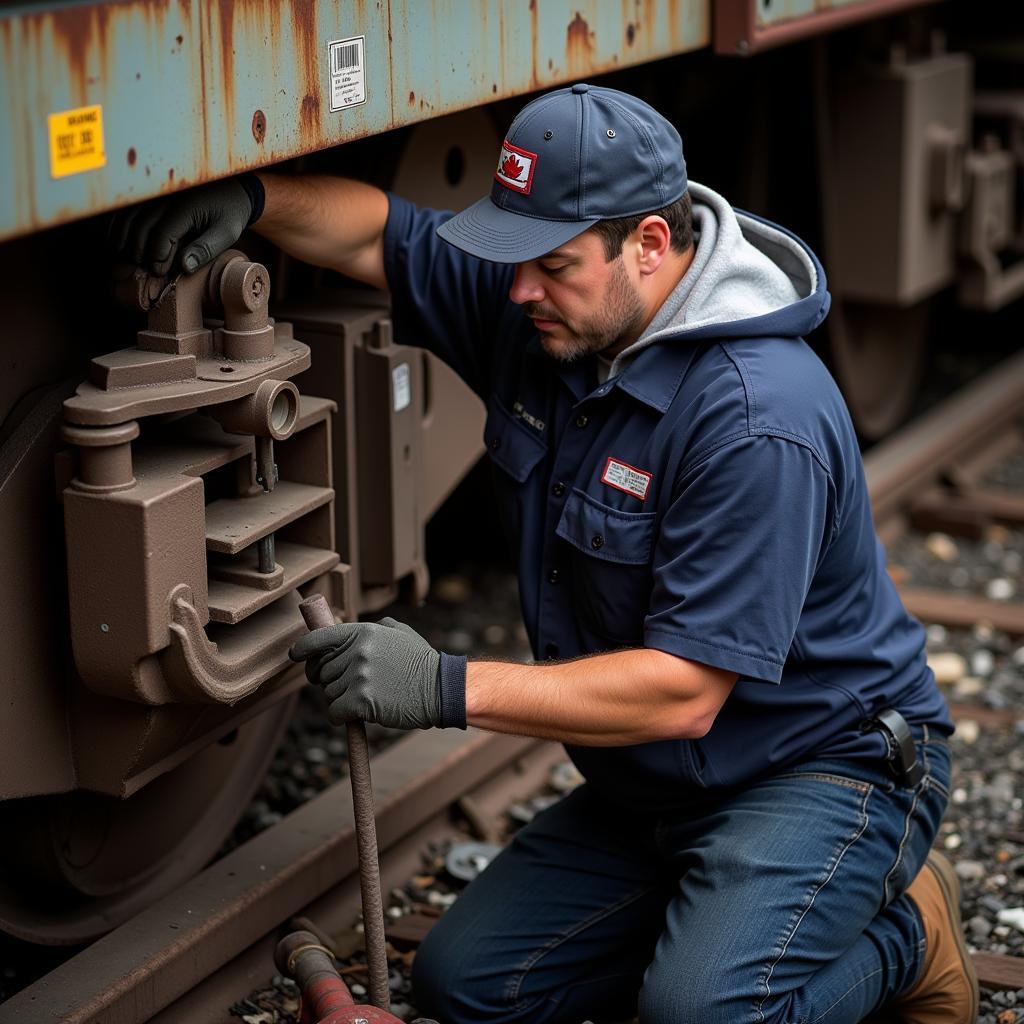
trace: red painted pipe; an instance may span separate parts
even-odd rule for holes
[[[299,931],[288,935],[279,942],[275,950],[275,962],[281,973],[293,977],[301,992],[300,1024],[404,1024],[399,1018],[375,1006],[356,1004],[334,964],[332,956],[311,932]]]

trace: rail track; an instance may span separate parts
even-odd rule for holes
[[[941,530],[954,535],[976,538],[994,524],[1024,527],[1024,494],[988,486],[984,481],[993,467],[1010,456],[1024,451],[1024,352],[1001,364],[921,417],[894,437],[874,447],[865,458],[865,468],[878,534],[887,546],[911,529]],[[982,621],[1013,635],[1024,635],[1024,601],[998,601],[980,596],[897,584],[906,608],[920,620],[951,626],[970,626]]]
[[[0,1021],[125,1024],[231,1020],[226,1008],[274,974],[273,949],[281,924],[300,914],[331,935],[348,927],[358,910],[355,838],[347,783],[338,783],[212,865],[188,884],[80,953],[0,1006]],[[911,529],[943,530],[961,536],[975,536],[994,524],[1024,526],[1024,494],[997,490],[984,482],[993,465],[1024,448],[1024,354],[1012,358],[867,455],[865,466],[879,533],[887,544]],[[373,769],[384,892],[416,872],[426,838],[455,835],[450,806],[466,798],[485,815],[496,815],[510,802],[536,790],[562,754],[560,747],[539,741],[473,732],[416,732],[374,758]],[[907,608],[923,620],[959,627],[985,621],[1011,634],[1024,635],[1024,604],[899,584]],[[998,990],[1024,989],[1024,958],[977,953],[975,959],[984,988]],[[953,706],[953,712],[994,728],[1012,728],[1024,711]]]

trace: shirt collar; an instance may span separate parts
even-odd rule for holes
[[[639,401],[663,413],[668,410],[695,356],[696,348],[694,344],[680,340],[666,339],[654,343],[642,350],[618,377],[612,383]]]
[[[617,387],[639,401],[663,413],[668,410],[696,353],[696,345],[685,341],[676,341],[670,338],[652,344],[642,350],[623,372],[589,393],[596,396],[607,394],[611,388]],[[559,364],[545,353],[538,334],[534,333],[527,342],[526,351],[556,364],[554,370],[566,383],[578,401],[587,396],[585,362]]]

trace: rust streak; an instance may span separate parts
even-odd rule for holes
[[[683,37],[685,13],[681,8],[679,0],[669,0],[668,5],[669,32],[671,52],[679,52],[683,47]]]
[[[302,98],[299,113],[299,128],[302,141],[305,146],[310,147],[318,143],[321,135],[321,105],[320,96],[321,88],[319,62],[319,43],[316,24],[317,0],[295,0],[289,5],[301,78],[301,92]]]
[[[25,27],[33,34],[50,34],[55,45],[66,52],[66,66],[70,79],[72,98],[76,105],[86,105],[89,97],[90,71],[91,60],[95,61],[94,68],[100,79],[106,79],[109,68],[109,47],[110,25],[114,14],[110,7],[98,4],[65,7],[57,11],[24,18]]]
[[[300,125],[303,136],[307,141],[312,142],[316,141],[320,117],[320,101],[317,95],[308,94],[302,99],[300,118]]]
[[[198,168],[194,168],[193,177],[199,180],[204,180],[210,166],[209,144],[210,126],[210,118],[206,115],[208,111],[206,69],[208,47],[206,39],[205,23],[200,21],[198,62],[199,66],[200,102],[199,110],[200,116],[196,118],[201,134],[202,159]],[[180,0],[183,14],[191,22],[191,7],[187,4],[187,0]]]
[[[635,37],[636,31],[639,26],[635,25],[631,9],[633,5],[633,0],[620,0],[619,9],[619,16],[620,24],[625,26],[625,38],[628,45],[632,45]]]
[[[214,7],[214,16],[219,20],[219,31],[218,36],[220,63],[220,95],[224,108],[221,135],[228,149],[227,160],[229,165],[233,164],[233,144],[235,103],[234,86],[234,46],[235,12],[239,11],[243,18],[246,13],[240,3],[215,3],[209,6]],[[210,109],[204,103],[204,110]]]
[[[18,208],[29,211],[29,220],[33,227],[39,224],[36,188],[36,172],[32,146],[24,146],[23,151],[24,159],[14,161],[15,192]],[[0,21],[4,67],[15,68],[19,57],[38,60],[38,54],[31,54],[23,32],[15,34],[15,25],[8,21]],[[23,93],[24,87],[21,76],[11,75],[11,92],[7,100],[11,105],[8,116],[19,117],[18,132],[12,137],[31,138],[32,129],[25,114],[30,105]]]
[[[570,77],[585,75],[593,69],[595,63],[594,58],[594,34],[590,31],[589,24],[578,10],[573,19],[568,25],[566,43],[566,56]]]
[[[393,47],[393,22],[394,18],[391,0],[387,0],[387,37],[388,59],[388,67],[392,69],[392,75],[393,77],[395,67]],[[393,88],[390,93],[390,123],[392,127],[396,126],[398,123],[397,113],[395,109],[395,97]]]

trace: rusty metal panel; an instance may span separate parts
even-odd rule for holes
[[[874,18],[888,16],[913,7],[939,2],[939,0],[715,0],[714,48],[721,55],[744,56],[833,31]]]
[[[340,0],[206,0],[122,0],[104,3],[14,5],[0,13],[0,232],[1,240],[205,181],[489,101],[702,47],[709,42],[710,0],[627,0],[615,5],[599,0],[493,0],[489,3]],[[361,38],[365,100],[332,111],[330,43]],[[80,157],[60,148],[81,143],[67,126],[88,119],[89,155]]]

